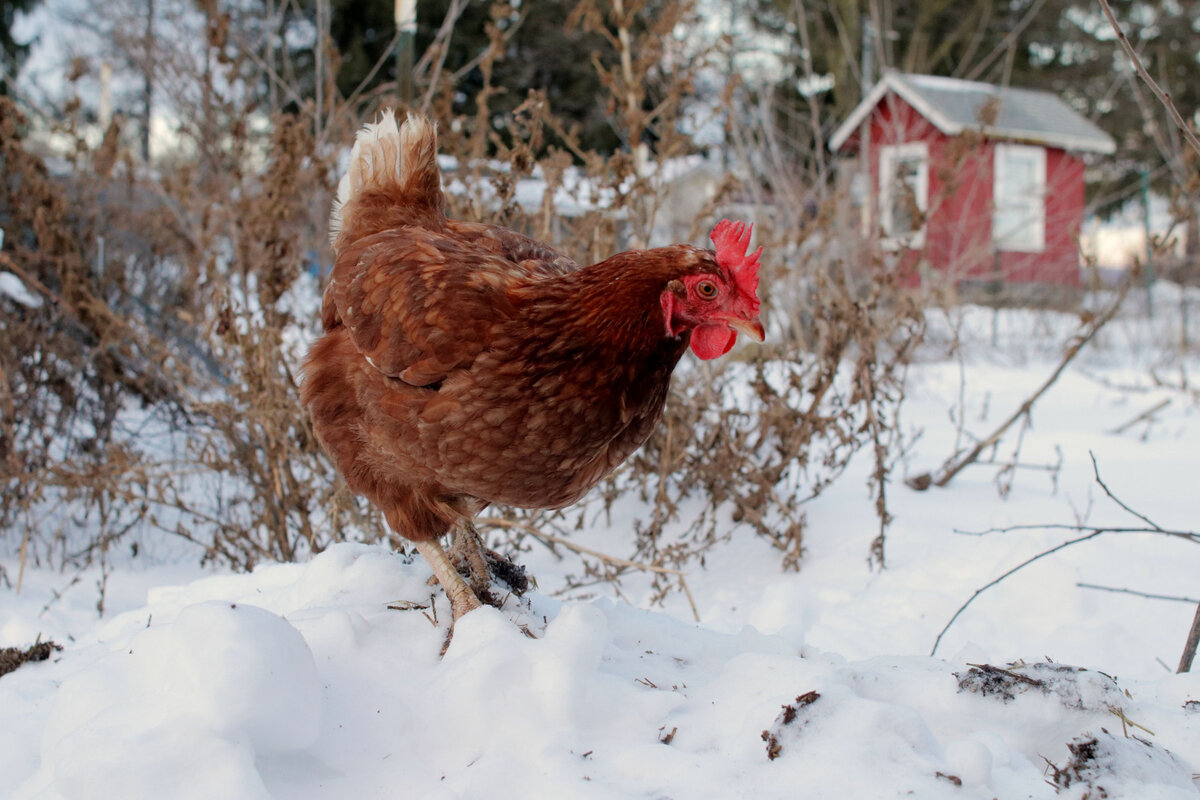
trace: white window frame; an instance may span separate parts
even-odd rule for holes
[[[997,250],[1013,252],[1038,253],[1045,249],[1047,183],[1046,170],[1046,151],[1044,147],[1003,143],[997,143],[994,148],[993,165],[993,198],[992,237]],[[1023,162],[1031,167],[1034,177],[1032,185],[1013,187],[1010,175],[1017,162]]]
[[[928,210],[929,180],[929,147],[925,141],[879,146],[879,187],[880,217],[884,248],[897,249],[904,247],[916,249],[924,246],[926,224],[915,230],[899,232],[894,230],[893,209],[893,192],[895,188],[895,167],[898,162],[917,159],[918,164],[914,189],[916,205],[923,216]]]

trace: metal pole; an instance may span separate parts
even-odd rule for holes
[[[413,96],[412,74],[414,41],[416,30],[416,0],[394,0],[394,18],[398,33],[395,55],[395,68],[399,99],[402,106],[411,107]]]

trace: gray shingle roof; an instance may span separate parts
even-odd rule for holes
[[[890,89],[898,95],[947,135],[955,135],[967,130],[981,130],[989,136],[1030,142],[1077,151],[1104,153],[1115,153],[1116,145],[1110,136],[1069,106],[1055,94],[1046,91],[999,87],[995,85],[942,77],[888,72],[830,138],[830,150],[839,149]],[[983,125],[981,118],[984,106],[998,100],[993,124]]]

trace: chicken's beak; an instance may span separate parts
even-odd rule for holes
[[[729,317],[724,321],[733,329],[753,338],[757,342],[762,343],[765,339],[765,330],[763,324],[757,317],[753,319],[747,319],[739,317]]]

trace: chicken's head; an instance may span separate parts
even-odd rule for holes
[[[660,296],[668,337],[691,331],[691,349],[701,359],[713,359],[725,354],[734,346],[738,332],[743,332],[762,343],[766,334],[759,318],[760,301],[757,296],[760,247],[752,253],[747,253],[753,224],[722,220],[709,235],[716,249],[705,252],[708,270],[688,273],[670,283]]]

